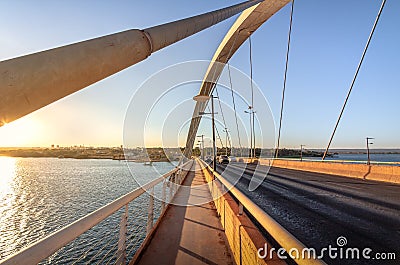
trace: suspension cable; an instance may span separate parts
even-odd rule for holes
[[[234,95],[233,86],[232,82],[230,66],[229,62],[227,63],[228,67],[228,72],[230,84],[231,95],[232,97],[233,106],[235,117],[236,126],[238,138],[240,150],[242,150],[241,140],[240,135],[238,121],[236,107]]]
[[[220,101],[218,93],[217,86],[220,76],[219,76],[216,78],[217,72],[217,68],[215,68],[213,73],[212,80],[216,79],[214,85],[209,92],[211,96],[212,96],[214,89],[216,92],[223,120],[224,126],[227,129],[224,116]],[[227,59],[225,62],[226,63],[227,63],[229,59],[228,58],[230,57],[234,46],[236,42],[237,38],[239,34],[239,31],[238,31],[233,42],[228,54]],[[219,138],[221,143],[221,146],[224,147],[221,139],[217,128],[215,127]],[[209,107],[207,104],[207,108],[209,112],[211,112]],[[230,138],[229,141],[230,143]],[[231,146],[231,143],[230,144]]]
[[[278,133],[277,145],[276,149],[275,158],[278,158],[279,153],[280,143],[281,131],[283,114],[284,104],[286,86],[287,78],[288,63],[289,59],[290,45],[291,38],[292,24],[293,18],[294,4],[294,0],[292,0],[289,28],[288,37],[288,41],[286,54],[286,58],[284,76],[281,105],[280,112],[279,126]]]
[[[228,128],[226,126],[226,123],[224,115],[222,108],[222,107],[219,95],[217,86],[215,86],[215,89],[218,101],[219,107],[221,111],[222,118],[223,120],[224,128]]]
[[[241,157],[242,155],[242,148],[240,134],[239,130],[237,114],[235,101],[234,97],[233,86],[229,61],[228,60],[226,61],[228,68],[228,73],[230,85],[230,88],[232,97],[234,112],[235,116],[235,120],[238,138],[239,145],[241,152],[240,150]],[[238,36],[240,31],[237,31],[234,41],[231,47],[229,52],[229,56],[231,55],[233,48],[236,43],[237,39]],[[229,138],[231,150],[232,150],[232,145],[230,139],[231,138]]]
[[[323,161],[326,157],[332,141],[340,121],[352,90],[358,75],[360,69],[367,51],[371,40],[374,33],[381,14],[383,9],[386,2],[386,0],[383,0],[372,28],[372,29],[369,35],[366,45],[364,49],[360,60],[353,78],[349,89],[345,100],[338,118],[333,131],[326,149],[322,158]]]
[[[251,94],[251,106],[249,106],[249,109],[253,109],[254,107],[254,97],[253,80],[253,69],[252,64],[253,66],[252,59],[252,49],[251,34],[248,39],[249,39],[249,53],[250,71],[250,76]]]
[[[249,39],[249,52],[250,72],[250,76],[251,96],[251,106],[249,106],[249,109],[251,113],[250,119],[252,119],[252,128],[250,128],[250,129],[252,133],[251,142],[252,150],[250,150],[252,160],[255,156],[255,129],[254,112],[255,114],[254,107],[254,96],[253,77],[253,70],[252,53],[252,49],[251,34],[248,39]]]
[[[220,141],[222,148],[224,148],[224,146],[218,130],[217,127],[218,126],[215,126],[216,134],[217,132],[217,137]],[[207,105],[208,112],[212,113],[211,112],[210,107]]]
[[[215,126],[215,129],[217,133],[217,137],[220,141],[222,148],[223,150],[224,148],[224,147],[222,139],[220,136],[217,126]]]
[[[237,31],[236,35],[231,47],[230,46],[229,52],[224,63],[225,64],[227,64],[231,55],[232,55],[233,48],[235,45],[240,31]],[[219,75],[216,79],[217,72],[217,68],[215,68],[213,74],[212,80],[214,80],[216,78],[214,85],[209,93],[212,94],[217,85],[221,75]],[[222,63],[224,62],[219,62]]]
[[[229,129],[227,128],[225,119],[221,103],[219,95],[217,86],[216,85],[215,89],[218,100],[220,111],[221,109],[221,113],[223,120],[223,122],[225,130]],[[230,136],[227,131],[228,136],[229,146],[231,146],[231,141]],[[226,148],[228,147],[227,145]]]

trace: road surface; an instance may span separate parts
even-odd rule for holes
[[[337,254],[336,258],[331,259],[328,252],[324,252],[324,260],[329,264],[400,264],[400,185],[395,184],[348,178],[324,174],[277,168],[272,167],[262,184],[253,192],[248,191],[249,181],[254,173],[255,166],[237,163],[229,165],[218,165],[217,169],[223,176],[232,181],[239,175],[242,175],[236,186],[284,227],[308,247],[316,248],[318,255],[322,248],[330,246],[338,250],[332,250],[332,255]],[[346,248],[358,248],[360,259],[346,259]],[[392,254],[378,254],[380,253],[395,253],[396,260],[376,260]],[[368,254],[369,260],[363,258],[362,252],[366,247],[373,250]],[[344,243],[343,236],[347,242],[344,246],[338,246],[337,239],[342,236],[340,245]],[[268,168],[261,165],[261,170],[266,172]],[[353,257],[352,253],[348,252],[347,257]],[[344,250],[340,259],[340,249]]]

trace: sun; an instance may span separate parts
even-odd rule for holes
[[[40,139],[46,136],[43,134],[42,129],[41,123],[36,119],[32,117],[27,116],[19,119],[10,123],[4,125],[0,127],[0,147],[10,147],[31,146],[35,146],[35,142]]]

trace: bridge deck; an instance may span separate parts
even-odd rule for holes
[[[229,249],[226,244],[224,232],[217,216],[214,204],[203,174],[200,169],[200,165],[196,162],[189,173],[181,188],[177,193],[174,199],[174,203],[180,205],[190,205],[184,206],[171,205],[164,216],[148,246],[144,249],[140,258],[136,263],[139,264],[233,264]]]

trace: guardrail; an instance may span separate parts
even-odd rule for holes
[[[282,247],[287,251],[293,249],[299,251],[299,253],[303,253],[303,249],[307,253],[305,245],[278,223],[270,216],[266,213],[250,199],[238,189],[230,182],[224,178],[218,173],[213,170],[210,166],[203,161],[199,160],[199,161],[203,166],[209,172],[213,179],[208,178],[207,181],[212,185],[210,188],[213,198],[218,198],[224,194],[214,188],[214,182],[217,180],[224,190],[228,190],[239,202],[238,213],[240,216],[243,212],[245,208],[254,218],[274,239]],[[319,265],[326,264],[324,261],[312,258],[307,256],[305,257],[301,257],[293,260],[298,264],[308,265],[312,264]]]
[[[263,165],[296,170],[319,173],[359,179],[370,180],[392,183],[400,184],[400,166],[387,164],[383,165],[373,164],[368,165],[364,163],[364,164],[345,162],[347,163],[333,162],[330,160],[318,161],[302,160],[304,161],[289,159],[275,159],[273,160],[260,158],[262,159],[258,159],[257,163]]]
[[[282,157],[278,158],[260,157],[258,157],[253,160],[263,161],[261,160],[268,161],[285,161],[312,162],[330,163],[345,164],[367,164],[367,160],[347,160],[333,159],[329,159],[329,158],[324,160],[316,158],[306,157],[301,158],[303,159],[297,158],[286,158]],[[375,161],[371,160],[370,163],[372,165],[383,165],[396,166],[400,166],[400,162]],[[249,162],[251,158],[245,157],[238,157],[238,159],[243,159],[243,161]]]
[[[169,203],[171,202],[181,184],[192,167],[193,161],[191,160],[156,179],[132,191],[65,227],[32,244],[13,255],[0,262],[1,265],[8,265],[13,264],[18,265],[22,264],[26,265],[37,264],[50,257],[57,251],[75,240],[86,232],[107,220],[112,215],[122,212],[119,224],[111,229],[103,235],[99,235],[96,242],[90,240],[87,242],[87,248],[82,250],[80,255],[72,259],[68,257],[68,263],[77,264],[75,263],[120,264],[125,264],[128,256],[132,256],[136,250],[140,247],[139,241],[144,241],[151,233],[153,229],[153,225],[157,219],[162,217]],[[148,208],[147,220],[142,220],[142,225],[137,222],[129,223],[129,203],[139,199],[147,191],[149,191]],[[157,184],[163,184],[158,190],[162,197],[158,211],[158,216],[155,216],[155,203],[154,196]],[[78,248],[86,247],[81,244],[76,244]],[[140,202],[140,206],[143,206],[143,202]],[[137,215],[132,218],[139,218]]]

